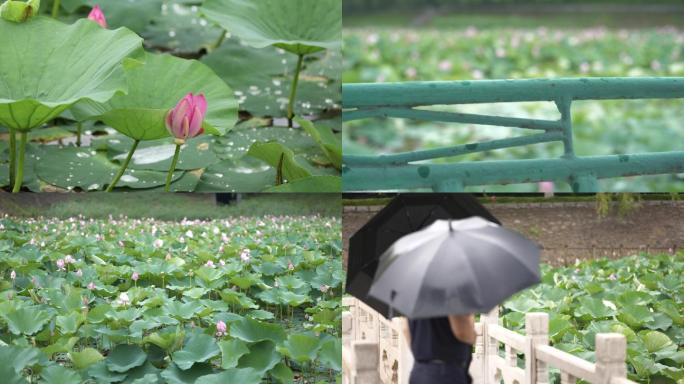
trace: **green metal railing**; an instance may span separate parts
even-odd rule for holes
[[[343,189],[347,191],[431,188],[436,191],[461,192],[466,186],[523,183],[545,181],[568,182],[575,192],[598,192],[598,179],[640,175],[667,174],[684,172],[684,151],[580,157],[574,153],[571,108],[573,100],[640,99],[661,99],[684,98],[684,77],[664,78],[582,78],[388,83],[343,85],[343,121],[385,117],[523,128],[540,132],[532,135],[474,143],[452,145],[441,148],[375,156],[343,156]],[[418,109],[425,106],[530,101],[554,101],[561,115],[559,120],[548,120],[494,116]],[[564,153],[560,158],[470,162],[441,164],[418,163],[414,162],[478,152],[557,141],[563,143]]]

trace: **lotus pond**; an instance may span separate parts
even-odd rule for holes
[[[151,189],[168,187],[170,191],[340,191],[341,150],[340,127],[341,3],[337,0],[260,0],[252,4],[236,0],[6,0],[0,20],[0,187],[38,191],[71,190]],[[175,105],[185,112],[180,102],[189,94],[206,98],[199,119],[190,119],[192,129],[183,131],[182,118],[166,119]]]
[[[574,17],[550,17],[557,25],[543,25],[547,19],[532,18],[522,25],[516,25],[515,17],[490,17],[476,25],[479,19],[462,14],[438,17],[430,28],[380,27],[357,27],[344,29],[344,82],[388,82],[422,80],[451,80],[541,78],[591,76],[684,76],[684,33],[680,27],[611,28],[599,24],[591,26],[578,25]],[[576,154],[583,156],[649,152],[681,151],[682,134],[681,113],[684,100],[632,100],[628,101],[585,101],[573,103],[574,145]],[[408,121],[400,119],[356,121],[345,123],[344,138],[345,153],[354,154],[392,153],[441,147],[448,143],[466,143],[506,138],[524,134],[524,130],[512,128]],[[446,109],[469,113],[544,119],[559,119],[559,114],[553,103],[499,103],[501,104],[463,105]],[[455,158],[437,160],[442,162],[539,158],[556,158],[563,154],[561,143],[549,143],[466,155]],[[612,179],[600,181],[601,189],[607,191],[678,191],[684,186],[682,175],[662,175],[645,177]],[[534,183],[501,187],[491,186],[486,190],[530,192],[538,190]],[[558,185],[557,190],[570,191],[569,185]],[[481,191],[482,187],[473,187],[471,191]]]
[[[506,302],[503,307],[503,321],[507,328],[518,330],[524,328],[524,313],[537,311],[549,313],[549,342],[557,348],[594,362],[594,340],[597,332],[621,332],[627,339],[628,378],[643,383],[659,383],[680,384],[684,382],[684,251],[674,255],[666,254],[654,255],[644,254],[616,260],[603,259],[578,262],[574,265],[560,268],[545,267],[541,284],[533,289],[525,291]],[[557,371],[554,375],[556,383],[560,382],[560,376]]]
[[[311,216],[238,217],[225,220],[166,222],[149,219],[129,219],[122,217],[99,220],[76,217],[65,220],[0,218],[0,372],[4,383],[46,382],[55,383],[326,383],[339,381],[341,358],[340,323],[342,281],[340,219]]]

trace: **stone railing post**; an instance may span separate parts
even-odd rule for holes
[[[596,344],[596,361],[595,366],[596,380],[594,384],[609,384],[612,378],[622,378],[626,377],[626,365],[625,361],[626,355],[626,339],[624,335],[617,333],[602,333],[596,335],[595,346]]]
[[[378,373],[379,355],[379,347],[377,342],[367,341],[356,341],[352,343],[353,367],[352,377],[349,384],[381,384],[380,378]]]
[[[409,384],[409,378],[413,365],[413,358],[408,341],[405,337],[404,332],[405,318],[392,318],[392,328],[398,332],[397,346],[398,350],[398,384]]]
[[[526,344],[525,357],[525,376],[526,384],[544,384],[548,383],[548,375],[547,364],[541,361],[537,360],[535,347],[538,345],[549,345],[548,327],[549,319],[548,314],[544,313],[527,313],[525,317]]]
[[[342,342],[344,347],[350,347],[351,342],[355,340],[354,333],[353,321],[353,317],[352,313],[348,311],[344,311],[342,314]]]
[[[480,321],[482,328],[482,336],[483,354],[481,379],[483,384],[492,384],[497,383],[495,379],[495,372],[493,368],[493,363],[491,357],[498,354],[498,343],[496,340],[489,337],[489,332],[488,325],[498,325],[499,308],[495,307],[493,310],[486,314],[482,314],[480,317]]]

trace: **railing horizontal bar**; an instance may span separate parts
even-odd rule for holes
[[[615,377],[611,378],[610,384],[637,384],[637,383],[625,377]]]
[[[562,132],[547,132],[547,133],[481,142],[427,150],[375,156],[349,155],[343,157],[345,165],[373,165],[377,166],[386,165],[396,165],[423,160],[462,155],[466,154],[500,149],[562,140],[563,136]]]
[[[578,175],[589,175],[599,179],[606,178],[652,174],[684,173],[684,152],[663,152],[656,153],[625,155],[614,155],[572,158],[492,161],[446,164],[414,164],[391,166],[344,166],[343,171],[343,186],[345,191],[382,190],[432,188],[450,180],[460,180],[464,186],[480,185],[523,183],[543,181],[568,181]]]
[[[590,78],[529,79],[511,80],[487,80],[436,82],[370,83],[343,84],[343,108],[347,109],[371,107],[414,106],[448,104],[540,101],[554,101],[567,97],[572,100],[675,98],[684,98],[684,77],[643,77],[639,78],[621,77],[602,78],[602,77]]]
[[[501,342],[510,346],[517,351],[524,351],[525,347],[525,336],[522,335],[498,325],[490,324],[488,326],[489,336]]]
[[[585,360],[573,355],[550,346],[546,345],[536,345],[536,358],[554,367],[569,373],[574,376],[590,382],[594,382],[595,370],[595,365]]]
[[[383,117],[404,118],[418,120],[448,122],[496,126],[511,127],[549,131],[562,129],[560,121],[534,119],[499,116],[494,116],[443,111],[435,111],[407,108],[377,108],[375,109],[362,109],[354,111],[343,112],[344,121],[372,117]]]

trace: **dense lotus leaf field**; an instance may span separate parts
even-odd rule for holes
[[[633,29],[594,27],[569,28],[524,26],[513,28],[506,26],[507,19],[489,21],[486,28],[470,26],[466,18],[440,24],[441,29],[414,29],[387,27],[371,28],[344,28],[344,82],[388,82],[422,80],[455,80],[597,76],[684,76],[684,31],[673,27]],[[575,152],[582,156],[682,150],[683,134],[681,115],[684,100],[635,100],[631,101],[583,101],[573,103]],[[417,122],[399,119],[364,120],[345,123],[344,136],[345,153],[353,154],[392,153],[411,150],[435,148],[451,143],[463,143],[504,138],[526,134],[525,130],[510,128],[441,123]],[[473,113],[558,120],[559,114],[553,103],[505,103],[498,105],[468,105],[441,109]],[[498,160],[529,158],[556,158],[564,154],[561,143],[549,143],[466,155],[437,161]],[[684,186],[682,174],[601,181],[601,188],[612,191],[677,191]],[[506,191],[535,191],[536,185],[503,186]],[[568,185],[558,185],[556,189],[569,190]],[[487,187],[494,192],[498,187]],[[482,187],[472,187],[480,192]]]
[[[48,383],[327,383],[339,380],[341,366],[340,303],[342,281],[340,219],[317,216],[294,216],[240,217],[221,220],[168,222],[120,217],[98,220],[76,217],[66,220],[0,218],[0,340],[0,373],[3,383],[43,382]]]
[[[1,36],[22,35],[33,46],[22,55],[13,55],[16,62],[7,64],[0,71],[13,74],[4,78],[8,91],[0,96],[3,102],[19,102],[17,94],[40,101],[45,93],[64,88],[78,94],[59,109],[67,109],[32,128],[26,124],[37,122],[30,117],[19,126],[28,132],[22,187],[32,191],[98,191],[108,188],[134,144],[134,139],[140,141],[124,174],[116,185],[118,189],[135,190],[163,189],[174,156],[174,140],[164,129],[163,117],[187,92],[204,93],[208,98],[208,113],[204,120],[206,132],[183,143],[175,170],[171,175],[170,191],[232,191],[245,192],[278,191],[340,191],[341,185],[339,159],[341,155],[340,118],[341,110],[341,6],[334,0],[315,1],[305,0],[287,3],[263,1],[264,9],[250,9],[248,15],[237,15],[243,23],[225,22],[239,12],[235,0],[43,0],[37,17],[20,24],[0,20]],[[95,104],[75,86],[68,74],[91,73],[88,68],[96,59],[123,67],[114,77],[126,78],[117,96],[110,100],[101,96]],[[76,42],[99,33],[96,48],[113,44],[104,37],[115,32],[131,40],[128,49],[139,48],[127,57],[110,48],[106,53],[114,57],[106,60],[103,53],[96,54],[74,42],[51,41],[48,37],[70,36]],[[11,189],[9,123],[14,117],[2,115],[0,126],[0,187]],[[106,31],[85,19],[97,3],[106,17]],[[254,38],[254,19],[269,24],[270,40]],[[312,41],[301,41],[297,34],[301,31],[308,33]],[[71,58],[78,58],[78,65],[62,68]],[[276,21],[268,9],[276,9],[281,20]],[[36,95],[23,95],[24,89],[36,89]],[[299,121],[290,121],[292,117],[313,121],[313,125]],[[318,4],[316,11],[306,4]],[[81,48],[72,52],[65,47]]]
[[[630,379],[643,383],[657,383],[680,384],[684,382],[684,251],[675,255],[669,254],[651,255],[647,254],[614,260],[603,259],[582,261],[568,267],[556,268],[545,267],[541,284],[514,297],[503,305],[503,322],[506,327],[523,332],[526,312],[545,312],[549,314],[549,333],[550,343],[560,349],[594,362],[595,334],[601,332],[618,332],[626,336],[628,373]],[[560,382],[560,375],[556,372],[554,376],[556,382]]]

